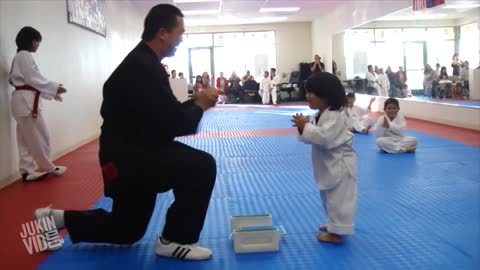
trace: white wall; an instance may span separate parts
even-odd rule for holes
[[[137,14],[131,1],[107,1],[106,13],[107,23],[107,39],[94,33],[67,22],[66,0],[0,0],[0,167],[0,187],[17,176],[18,167],[17,162],[18,158],[16,142],[15,122],[10,113],[10,103],[12,88],[7,82],[11,62],[16,52],[15,38],[18,31],[24,26],[32,26],[41,32],[43,39],[39,51],[33,55],[42,74],[49,79],[63,83],[68,90],[63,103],[48,101],[44,103],[44,114],[51,133],[52,151],[53,156],[57,156],[74,148],[97,136],[102,122],[99,112],[102,99],[102,85],[113,70],[133,47],[139,42],[145,14]]]
[[[412,5],[412,0],[385,0],[383,1],[338,1],[338,4],[335,9],[330,12],[326,16],[322,16],[312,22],[312,55],[319,54],[325,64],[327,71],[331,71],[332,53],[332,36],[337,33],[339,33],[351,28],[361,25],[378,18],[392,13],[399,10],[407,8]]]
[[[236,25],[214,26],[191,27],[187,27],[186,32],[189,33],[207,33],[230,32],[255,31],[275,31],[277,56],[277,70],[281,73],[286,72],[288,73],[294,70],[298,70],[300,62],[307,62],[312,61],[312,57],[311,53],[312,49],[311,28],[311,22],[304,22],[302,23],[288,23],[270,24],[248,25]]]

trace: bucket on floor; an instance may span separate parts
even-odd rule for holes
[[[257,215],[249,215],[235,216],[231,216],[230,222],[231,226],[231,231],[237,230],[246,227],[272,226],[272,218],[271,214],[261,214]]]
[[[234,249],[235,253],[267,252],[278,251],[279,249],[279,245],[280,235],[278,227],[268,226],[261,226],[259,227],[246,227],[235,230],[233,232]]]

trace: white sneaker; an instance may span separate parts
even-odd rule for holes
[[[50,205],[44,208],[39,208],[34,211],[34,218],[35,220],[39,220],[53,216],[57,230],[58,231],[64,227],[62,226],[58,226],[57,222],[55,221],[55,217],[52,213],[53,210]],[[46,242],[46,246],[48,246],[47,250],[54,251],[60,249],[62,246],[64,241],[60,238],[62,237],[60,235],[57,241],[55,241],[55,245],[50,245]]]
[[[164,238],[162,243],[161,237],[157,237],[156,254],[160,256],[166,257],[170,257],[183,260],[203,260],[208,259],[212,257],[212,252],[210,249],[201,247],[196,244],[190,244],[182,245],[174,242],[170,242],[168,244],[164,244],[164,242],[168,242]]]
[[[50,175],[55,176],[59,176],[65,173],[67,169],[67,167],[63,166],[55,166],[57,167],[53,170],[55,171],[50,172]]]
[[[26,173],[22,174],[22,179],[24,182],[37,181],[42,180],[48,176],[48,173],[46,172],[33,172],[28,174]]]
[[[39,208],[34,211],[34,219],[37,220],[49,217],[49,216],[53,216],[57,229],[60,230],[64,228],[63,213],[62,216],[59,216],[58,212],[64,210],[55,210],[51,208],[51,205],[48,206],[43,208]],[[54,214],[53,211],[57,211]]]

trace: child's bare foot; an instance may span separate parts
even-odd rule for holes
[[[321,242],[332,243],[336,244],[340,244],[343,242],[341,236],[336,234],[328,233],[324,233],[326,234],[318,234],[317,236],[317,240],[319,240]]]
[[[416,151],[416,147],[412,146],[413,147],[405,147],[406,152],[410,153],[414,153]]]
[[[319,230],[324,231],[328,231],[327,225],[321,225],[319,228]]]

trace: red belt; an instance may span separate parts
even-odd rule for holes
[[[15,86],[15,90],[26,90],[35,92],[34,105],[33,103],[32,117],[35,118],[37,117],[38,113],[38,108],[40,93],[40,91],[36,89],[29,85],[25,85],[21,86]]]

